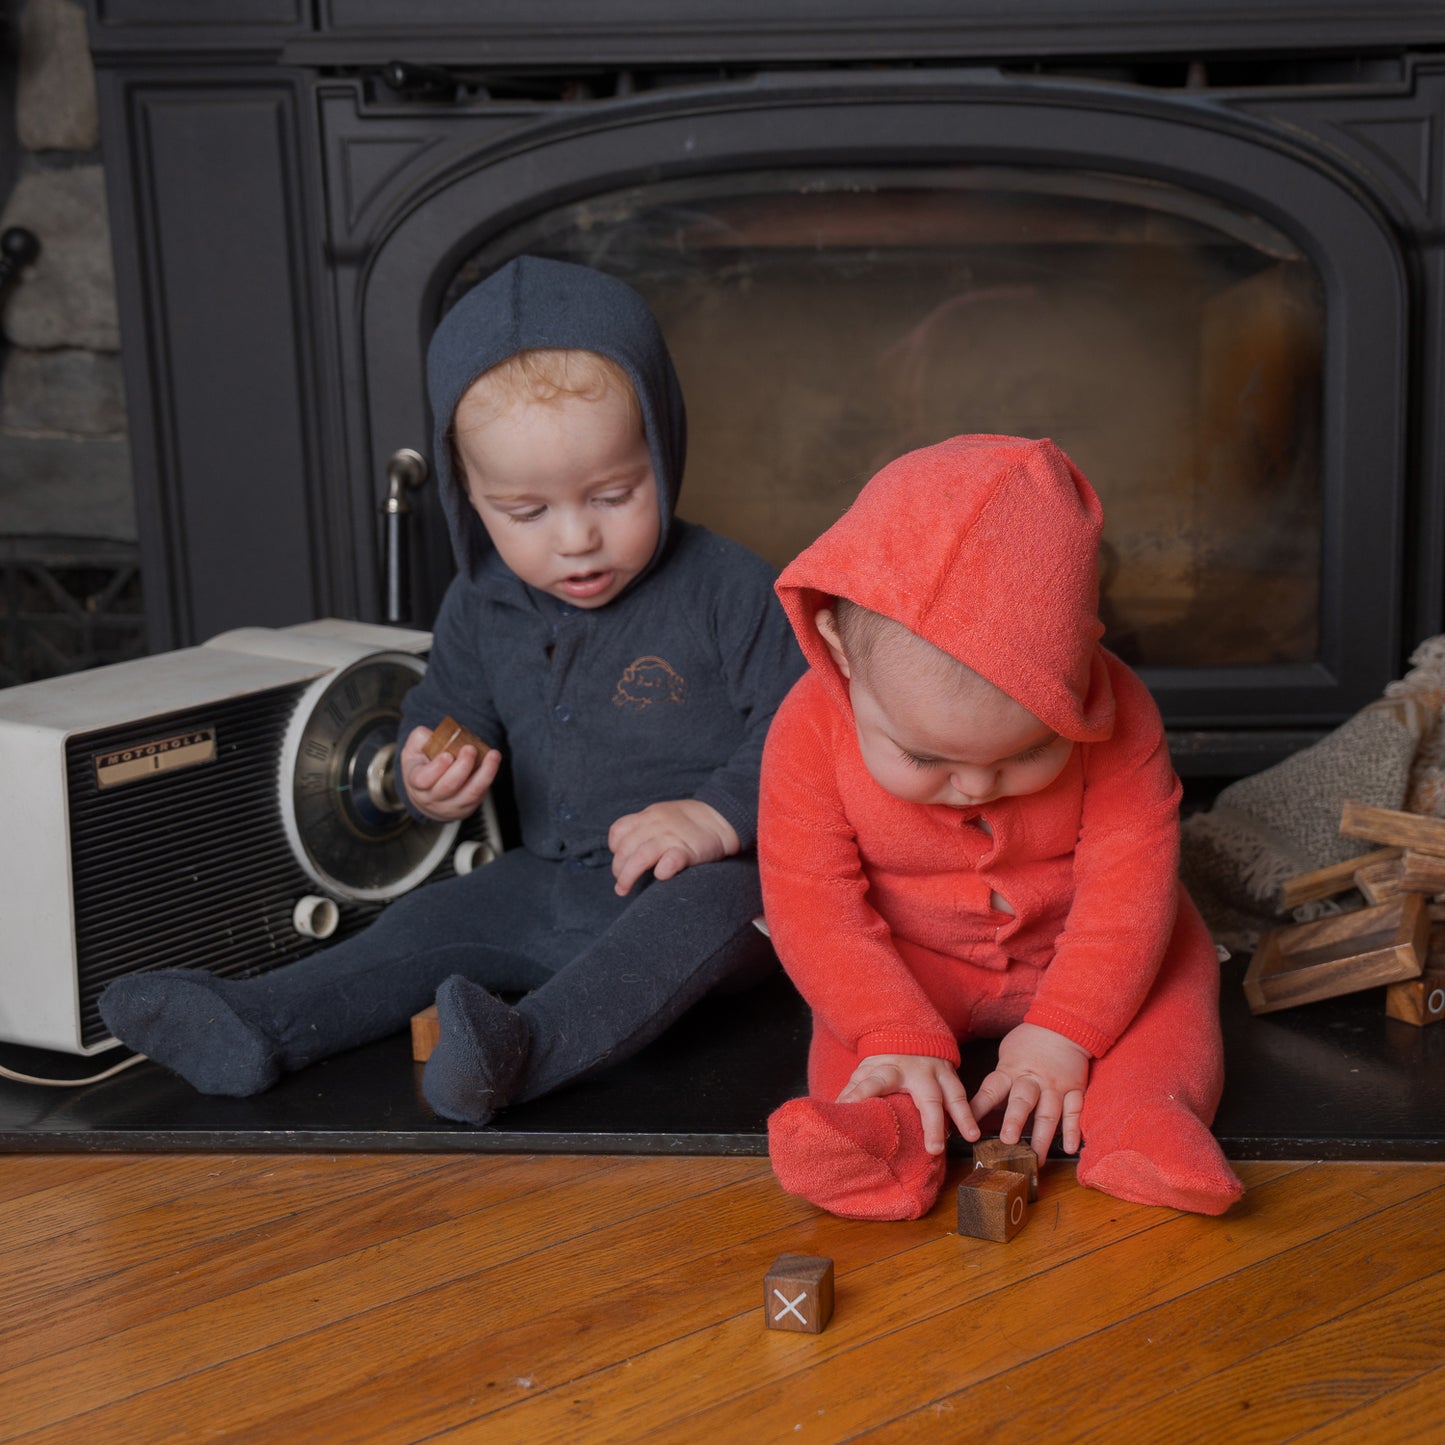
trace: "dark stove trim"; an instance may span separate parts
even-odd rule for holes
[[[983,59],[1113,55],[1138,56],[1345,52],[1376,55],[1396,47],[1445,44],[1445,14],[1435,0],[1394,0],[1366,7],[1348,0],[1258,4],[1256,0],[1145,0],[1101,6],[1086,0],[1059,0],[1023,5],[1004,0],[913,0],[892,6],[879,0],[736,0],[683,10],[672,0],[510,0],[409,0],[231,0],[214,19],[191,0],[91,0],[98,56],[121,55],[157,46],[195,52],[220,46],[275,47],[284,65],[323,67],[381,65],[396,58],[441,64],[523,67],[767,63]]]

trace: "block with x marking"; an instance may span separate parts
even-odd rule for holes
[[[819,1333],[825,1328],[831,1316],[834,1299],[834,1267],[831,1258],[784,1253],[778,1257],[766,1275],[764,1283],[766,1324],[768,1328],[801,1332]]]

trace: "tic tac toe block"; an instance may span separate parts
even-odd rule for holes
[[[1389,1016],[1412,1025],[1421,1026],[1438,1023],[1445,1019],[1445,970],[1429,969],[1419,978],[1390,985],[1386,992],[1386,1011]]]
[[[981,1140],[973,1146],[973,1159],[975,1166],[987,1169],[1002,1169],[1025,1175],[1028,1180],[1028,1200],[1033,1203],[1038,1197],[1038,1159],[1031,1146],[1022,1142],[1010,1145],[1004,1143],[999,1139]]]
[[[415,1062],[425,1062],[439,1043],[439,1018],[437,1008],[435,1004],[411,1017],[411,1029],[412,1057]]]
[[[798,1332],[819,1333],[825,1328],[832,1314],[834,1299],[834,1267],[831,1258],[784,1253],[777,1258],[765,1277],[764,1286],[766,1323],[768,1328]]]
[[[1017,1234],[1027,1218],[1029,1181],[1026,1175],[999,1168],[992,1169],[976,1166],[958,1187],[958,1232],[962,1235],[1006,1243]]]
[[[1424,895],[1409,892],[1384,904],[1272,931],[1263,937],[1245,974],[1242,984],[1251,1013],[1258,1014],[1419,977],[1427,955],[1430,922]]]
[[[462,727],[448,714],[438,723],[431,736],[423,747],[423,753],[429,760],[434,759],[443,752],[449,752],[455,759],[466,744],[470,743],[476,750],[479,759],[485,756],[489,749],[486,743]]]

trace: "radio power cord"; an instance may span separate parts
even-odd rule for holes
[[[140,1054],[135,1054],[98,1074],[73,1080],[63,1079],[43,1078],[29,1075],[0,1066],[0,1076],[18,1082],[49,1087],[70,1088],[79,1087],[99,1082],[109,1078],[138,1063],[145,1061],[147,1056]]]

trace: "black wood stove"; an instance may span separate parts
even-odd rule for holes
[[[731,0],[228,0],[92,0],[152,647],[181,646],[237,624],[281,625],[325,613],[428,624],[451,567],[436,494],[397,453],[430,450],[422,356],[439,314],[477,275],[526,250],[614,270],[648,294],[674,347],[689,402],[692,439],[683,510],[782,562],[831,522],[874,468],[900,451],[964,430],[1055,436],[1099,486],[1109,515],[1103,600],[1110,643],[1143,673],[1166,711],[1181,772],[1218,777],[1250,771],[1300,746],[1375,696],[1445,613],[1445,270],[1445,12],[1436,3],[1174,3]]]

